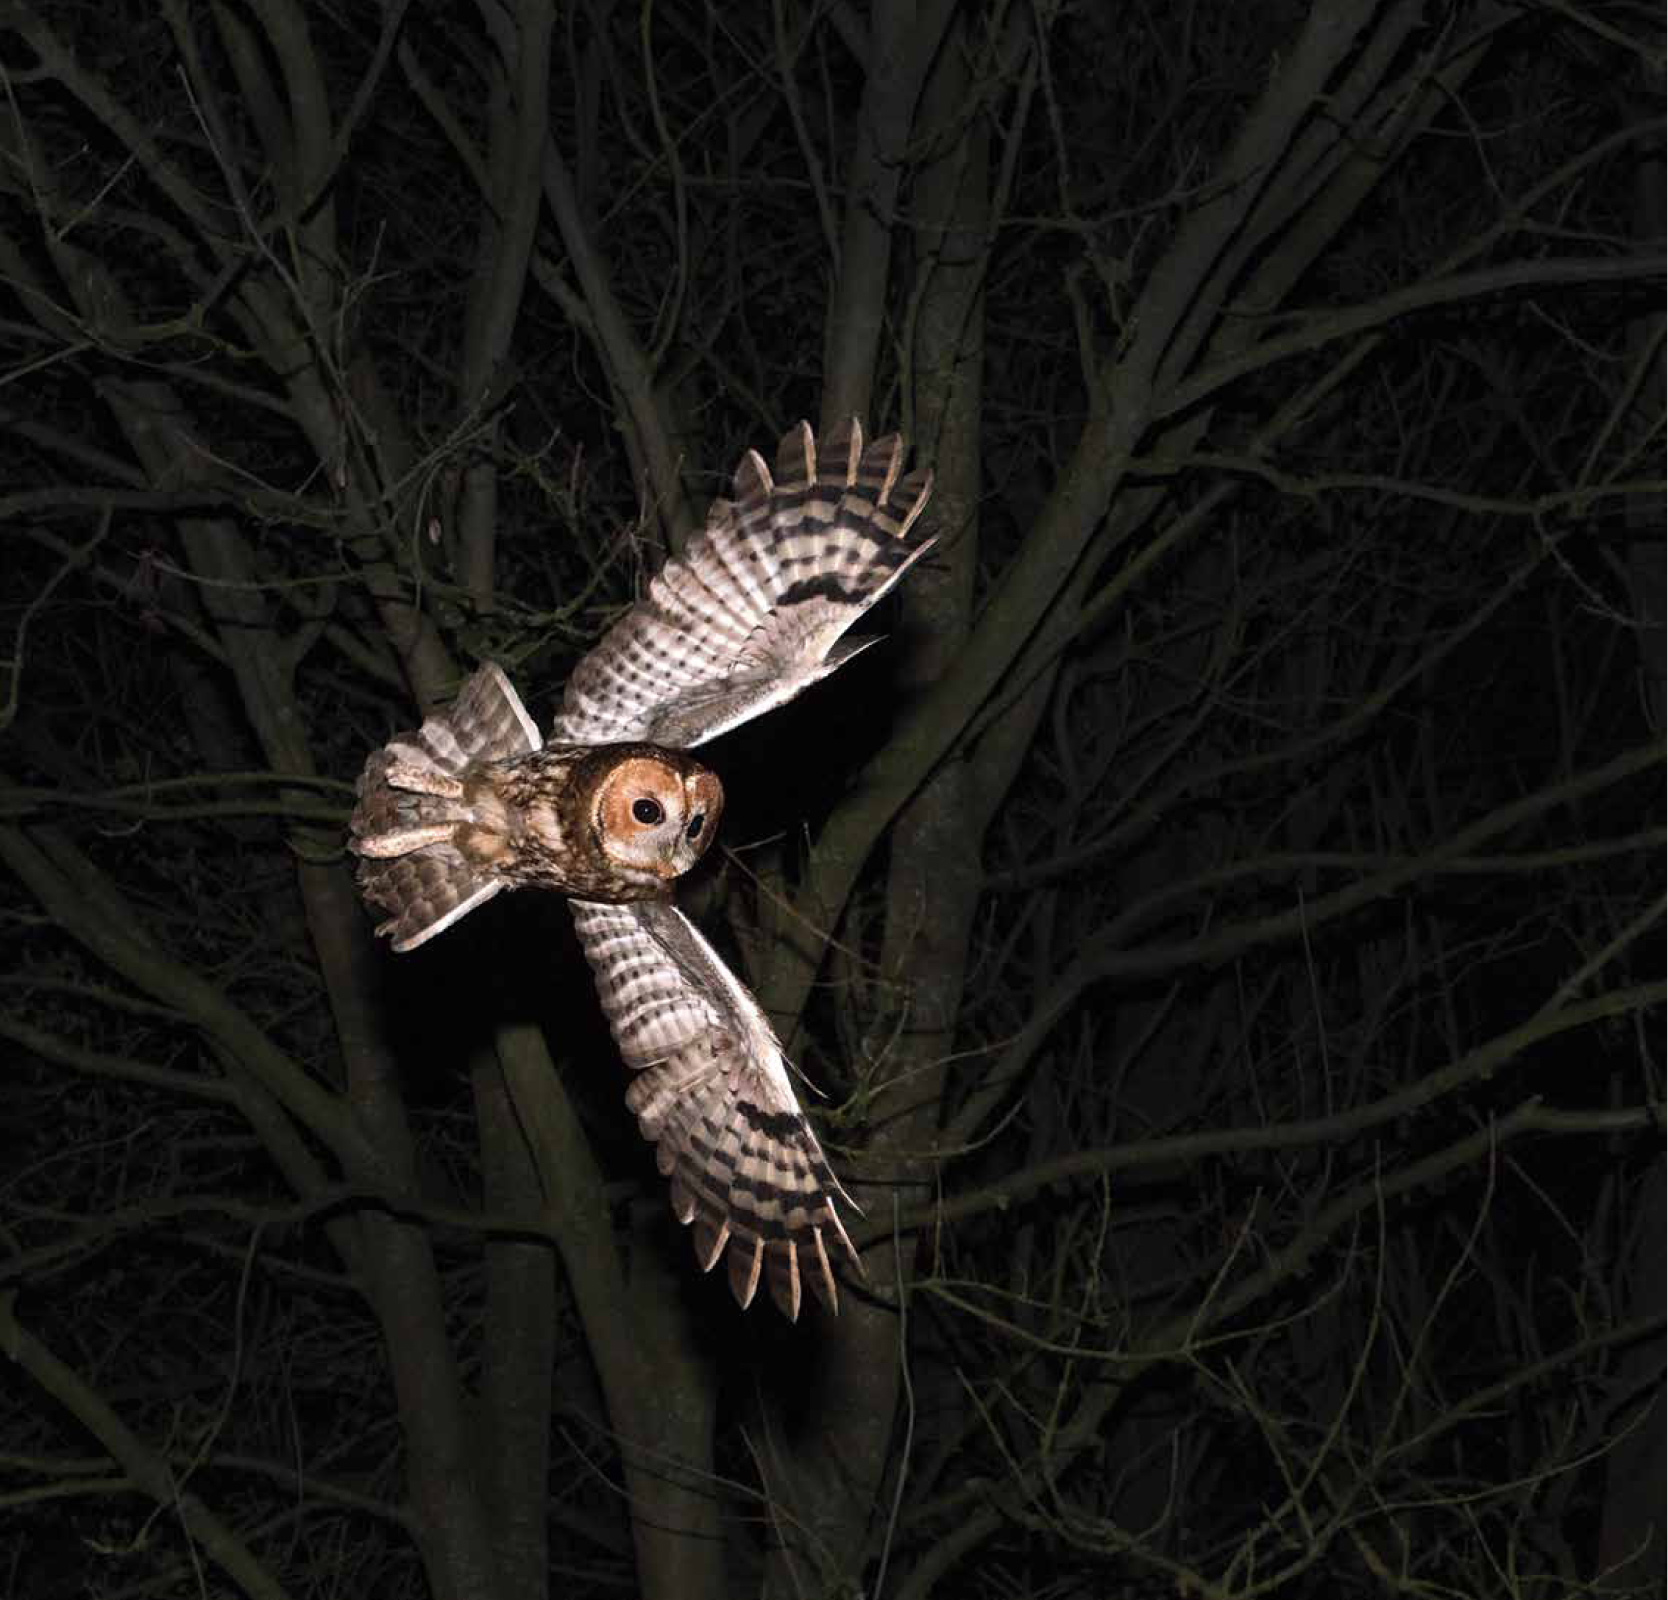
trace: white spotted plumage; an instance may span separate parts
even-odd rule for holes
[[[703,531],[574,669],[546,747],[506,677],[489,663],[472,676],[455,706],[371,756],[352,830],[367,896],[395,913],[381,928],[410,949],[510,883],[540,881],[535,871],[500,880],[496,836],[482,845],[482,814],[500,799],[536,790],[529,764],[561,776],[591,748],[630,743],[637,753],[682,752],[795,697],[869,644],[843,635],[935,542],[917,527],[932,488],[930,472],[901,473],[906,448],[896,435],[868,443],[855,418],[818,441],[803,422],[779,442],[774,470],[750,451],[734,476],[733,498],[715,502]],[[731,1289],[745,1307],[763,1282],[786,1315],[797,1318],[804,1286],[837,1309],[836,1254],[862,1269],[835,1204],[848,1201],[795,1097],[779,1042],[752,996],[669,898],[669,891],[582,892],[553,868],[547,880],[564,888],[620,1052],[633,1075],[626,1098],[670,1183],[673,1206],[708,1271],[727,1253]],[[723,797],[714,777],[680,754],[692,795]],[[685,871],[711,840],[692,834],[668,871]],[[480,795],[482,766],[506,778],[466,815],[463,798]],[[500,832],[520,838],[521,830],[494,813]]]

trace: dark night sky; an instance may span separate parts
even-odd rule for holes
[[[0,345],[0,1040],[0,1588],[13,1595],[735,1596],[1060,1596],[1662,1593],[1663,380],[1660,18],[1632,5],[802,8],[360,7],[55,4],[1,8]],[[863,624],[886,641],[791,705],[702,747],[728,793],[721,839],[677,896],[772,1014],[838,1178],[867,1276],[793,1325],[701,1276],[623,1094],[620,1060],[558,896],[506,893],[408,957],[374,942],[343,839],[365,757],[495,659],[546,729],[575,664],[697,529],[745,451],[857,412],[933,468],[936,549]]]

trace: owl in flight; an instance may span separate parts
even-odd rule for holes
[[[818,441],[804,422],[779,443],[774,471],[753,451],[735,473],[732,499],[714,503],[703,531],[574,669],[547,742],[501,669],[488,662],[468,679],[454,705],[371,754],[350,826],[364,898],[390,914],[378,929],[401,952],[421,944],[503,889],[538,884],[565,892],[618,1047],[632,1075],[626,1094],[706,1271],[726,1252],[731,1288],[745,1308],[763,1279],[778,1306],[796,1320],[804,1280],[831,1311],[838,1302],[831,1247],[862,1269],[835,1205],[845,1195],[796,1099],[779,1042],[756,1001],[672,900],[672,886],[711,846],[724,800],[719,778],[686,752],[800,693],[874,641],[842,636],[935,542],[916,528],[931,491],[930,472],[900,473],[906,448],[897,435],[867,443],[855,418]]]

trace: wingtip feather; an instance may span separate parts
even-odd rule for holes
[[[750,1255],[738,1247],[731,1250],[728,1256],[728,1274],[733,1294],[743,1310],[747,1309],[756,1295],[762,1271],[765,1245],[763,1238],[756,1238],[751,1241],[753,1247]]]
[[[811,1233],[816,1255],[817,1272],[811,1279],[813,1289],[831,1313],[838,1314],[839,1300],[837,1281],[823,1241],[821,1228],[814,1228]]]
[[[774,1259],[769,1276],[769,1285],[773,1300],[790,1322],[797,1323],[802,1300],[802,1289],[796,1242],[791,1238],[783,1242],[775,1256],[781,1260],[780,1266]]]
[[[909,504],[898,526],[896,537],[905,539],[926,508],[932,496],[935,481],[932,469],[921,469],[903,480],[902,488],[910,495]],[[922,542],[922,552],[936,542],[937,534]],[[883,502],[890,497],[884,495]]]

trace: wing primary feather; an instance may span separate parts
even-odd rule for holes
[[[752,1250],[750,1254],[738,1248],[731,1250],[728,1259],[728,1275],[735,1298],[744,1310],[749,1307],[758,1289],[763,1261],[765,1242],[761,1237],[752,1240]]]
[[[734,481],[736,498],[743,501],[758,498],[768,498],[775,487],[771,470],[761,454],[755,449],[748,449],[738,469]],[[748,478],[749,468],[752,474],[752,482]]]
[[[690,1227],[695,1256],[704,1271],[725,1257],[732,1294],[744,1307],[754,1299],[762,1275],[783,1314],[797,1318],[807,1278],[818,1301],[837,1311],[838,1297],[829,1250],[837,1239],[859,1274],[863,1270],[840,1219],[839,1205],[850,1204],[798,1103],[779,1044],[757,1003],[688,919],[668,903],[605,904],[575,900],[570,906],[617,1043],[632,1074],[625,1097],[669,1182],[674,1214]]]
[[[891,449],[885,455],[885,469],[880,483],[876,488],[874,498],[876,506],[884,506],[889,502],[900,472],[903,456],[902,440],[894,436]]]
[[[791,1322],[797,1322],[801,1304],[802,1292],[796,1242],[791,1238],[774,1251],[769,1285],[774,1301]]]
[[[774,471],[757,450],[744,454],[732,478],[732,498],[715,501],[703,532],[655,577],[647,594],[616,623],[571,675],[552,735],[562,741],[592,743],[642,739],[691,748],[798,695],[851,657],[835,653],[842,634],[889,590],[935,541],[918,528],[932,485],[930,472],[901,473],[906,447],[896,434],[869,441],[855,417],[817,437],[803,421],[778,441]]]
[[[930,469],[921,469],[905,478],[900,486],[907,504],[905,515],[895,526],[894,537],[905,539],[930,500],[934,484],[934,475]]]
[[[686,1186],[673,1174],[669,1188],[670,1202],[674,1213],[681,1223],[688,1224],[697,1217],[697,1208],[695,1199]]]
[[[847,1255],[861,1276],[867,1276],[862,1261],[834,1205],[830,1202],[826,1207],[827,1221],[843,1246]],[[859,1215],[863,1215],[862,1209],[841,1186],[838,1191],[840,1197]]]
[[[816,437],[807,421],[803,420],[780,439],[777,452],[777,475],[783,489],[792,492],[800,491],[815,481],[818,450]]]
[[[717,1263],[731,1237],[728,1221],[720,1220],[715,1226],[711,1218],[703,1216],[697,1219],[695,1237],[697,1258],[703,1272],[710,1273]]]
[[[844,456],[843,481],[848,487],[856,483],[863,450],[863,429],[857,417],[851,417],[849,422],[835,429],[831,441],[831,451],[837,463],[842,452]]]
[[[817,1271],[810,1279],[813,1290],[825,1306],[832,1312],[837,1313],[839,1300],[836,1279],[823,1242],[821,1228],[810,1230],[815,1251]],[[861,1260],[852,1252],[861,1273]]]

